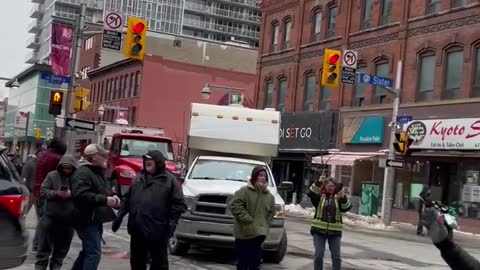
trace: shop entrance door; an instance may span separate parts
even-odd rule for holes
[[[459,191],[458,182],[458,177],[457,175],[458,167],[456,163],[436,162],[432,162],[431,165],[430,180],[430,184],[432,192],[432,199],[435,200],[440,201],[444,204],[452,206],[456,201],[457,203],[459,198],[458,189]]]

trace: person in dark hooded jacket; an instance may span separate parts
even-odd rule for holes
[[[418,212],[418,216],[417,235],[422,235],[423,233],[423,227],[424,227],[421,221],[422,214],[424,213],[425,209],[425,205],[424,200],[429,201],[431,200],[431,191],[429,186],[424,184],[422,190],[419,195],[421,198],[422,199],[419,198]]]
[[[269,233],[270,228],[275,212],[275,202],[274,197],[268,189],[268,176],[265,167],[255,167],[252,171],[251,177],[249,183],[236,192],[230,205],[231,212],[234,217],[235,252],[237,257],[237,270],[255,270],[259,269],[262,261],[262,245]]]
[[[74,157],[70,155],[64,155],[60,161],[56,170],[49,173],[43,182],[41,188],[41,198],[45,200],[45,212],[40,221],[39,228],[41,231],[39,239],[39,244],[36,256],[35,270],[46,270],[49,264],[51,270],[57,270],[61,269],[64,259],[68,253],[74,233],[73,223],[74,211],[74,205],[71,196],[71,186],[70,179],[76,168],[76,161]]]
[[[168,171],[165,164],[166,159],[160,151],[155,150],[149,152],[143,156],[144,168],[130,187],[123,200],[116,219],[112,224],[112,229],[115,233],[120,226],[125,215],[129,213],[128,224],[128,232],[131,236],[130,247],[130,262],[132,270],[145,270],[147,262],[147,253],[149,252],[152,260],[150,270],[165,270],[169,269],[168,262],[168,241],[174,233],[177,224],[181,214],[185,212],[187,208],[182,190],[173,174]]]

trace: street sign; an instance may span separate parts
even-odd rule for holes
[[[95,123],[93,122],[82,120],[77,119],[73,118],[66,118],[65,122],[65,126],[77,129],[85,130],[90,131],[94,131],[95,129]]]
[[[347,84],[355,85],[356,83],[356,69],[354,69],[347,67],[342,67],[342,71],[341,80],[342,83]]]
[[[122,38],[122,31],[124,23],[123,19],[123,15],[119,13],[108,11],[106,11],[104,18],[104,26],[102,42],[102,48],[104,48],[119,51],[121,50]]]
[[[344,50],[342,56],[343,54],[342,61],[342,69],[341,82],[345,84],[349,84],[354,85],[356,84],[356,72],[358,55],[356,51],[350,50]]]
[[[106,30],[103,30],[103,37],[102,46],[103,48],[115,50],[120,51],[121,49],[122,37],[122,33],[120,32],[108,30],[104,29]]]
[[[388,88],[392,88],[393,86],[393,80],[389,78],[376,76],[377,75],[371,75],[360,73],[359,76],[359,82],[367,84],[377,85],[383,87]]]
[[[397,116],[396,121],[399,124],[406,124],[413,121],[413,116]]]
[[[120,31],[122,30],[123,22],[123,18],[122,14],[114,12],[108,11],[105,12],[104,23],[104,29],[115,31]]]
[[[404,162],[401,160],[397,160],[387,159],[386,161],[386,165],[387,167],[398,168],[403,168],[404,166]]]
[[[51,85],[52,84],[60,85],[65,83],[68,84],[70,83],[70,78],[68,77],[61,76],[55,75],[50,72],[42,72],[41,75],[41,79],[44,80],[48,81]]]
[[[342,65],[343,67],[347,67],[353,69],[357,69],[357,64],[358,54],[356,51],[350,50],[344,50],[343,53],[342,61]]]

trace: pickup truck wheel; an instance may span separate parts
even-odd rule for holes
[[[285,230],[283,234],[281,241],[276,251],[273,251],[265,252],[264,257],[265,262],[277,264],[281,262],[284,258],[286,254],[287,250],[287,235]]]
[[[187,254],[190,247],[190,245],[188,242],[180,241],[175,237],[177,236],[173,236],[169,241],[169,250],[171,255],[180,256],[186,255]]]

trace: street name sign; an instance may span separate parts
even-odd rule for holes
[[[396,121],[397,123],[402,124],[406,124],[413,121],[413,116],[408,115],[406,116],[397,116]]]
[[[375,85],[387,88],[392,88],[393,86],[393,80],[389,78],[376,76],[377,75],[372,75],[360,73],[359,76],[359,81],[362,83],[368,84]]]

